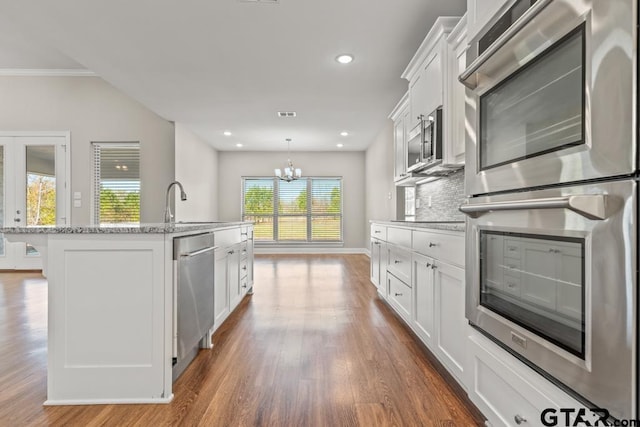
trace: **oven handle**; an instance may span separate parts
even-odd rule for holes
[[[479,56],[475,59],[463,73],[459,77],[459,81],[467,87],[473,90],[478,86],[477,79],[473,82],[468,79],[492,56],[510,40],[525,26],[537,16],[546,6],[550,4],[552,0],[539,0],[532,6],[521,16]]]
[[[607,195],[570,195],[572,196],[531,199],[516,201],[495,202],[470,204],[460,206],[458,210],[475,219],[484,213],[491,211],[512,210],[547,209],[568,209],[591,220],[603,220],[607,218],[606,209]]]

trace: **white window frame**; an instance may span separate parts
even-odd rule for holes
[[[99,180],[96,159],[96,147],[107,147],[111,148],[120,147],[136,147],[141,150],[141,145],[139,141],[118,142],[98,141],[93,141],[91,144],[92,169],[91,174],[92,183],[91,188],[91,205],[90,216],[92,225],[100,225],[99,216],[100,202],[99,193]],[[140,178],[140,193],[142,193],[142,186],[141,175]],[[141,205],[140,207],[140,216],[142,220]]]
[[[344,192],[343,177],[335,176],[311,176],[300,178],[306,180],[307,202],[306,214],[286,214],[280,215],[278,212],[277,203],[279,199],[279,187],[281,183],[280,179],[276,177],[244,176],[241,182],[241,215],[243,222],[246,216],[261,216],[273,218],[273,240],[254,240],[255,245],[260,246],[340,246],[344,246]],[[245,181],[258,179],[265,180],[273,180],[274,184],[273,189],[274,206],[272,215],[245,215],[244,209],[245,191],[246,185]],[[312,214],[312,179],[338,180],[340,184],[340,215],[333,214],[317,215]],[[307,240],[278,240],[278,218],[281,216],[307,216]],[[311,240],[312,232],[312,226],[311,222],[312,218],[319,216],[337,216],[340,220],[340,240]]]

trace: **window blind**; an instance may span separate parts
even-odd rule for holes
[[[138,224],[140,220],[140,149],[138,143],[93,143],[94,157],[94,223],[99,224]]]
[[[276,178],[252,178],[244,177],[242,186],[243,196],[243,220],[254,221],[254,237],[256,241],[287,242],[342,242],[342,178],[317,178],[311,177],[299,179],[291,182],[282,181]]]

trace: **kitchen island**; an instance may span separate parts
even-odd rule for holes
[[[46,405],[74,404],[167,403],[172,400],[173,367],[176,356],[176,263],[174,259],[174,238],[213,232],[215,245],[223,252],[234,245],[242,248],[245,270],[252,273],[242,276],[238,271],[235,276],[244,277],[244,293],[237,285],[240,298],[236,298],[235,304],[252,288],[253,224],[246,222],[208,223],[145,224],[128,226],[9,227],[0,229],[9,241],[30,243],[41,253],[48,282],[48,368]],[[234,293],[228,288],[231,284],[227,277],[229,268],[240,268],[238,262],[232,266],[225,265],[225,276],[220,279],[216,273],[216,294],[226,297],[226,316],[232,309],[228,301]],[[203,347],[211,347],[210,335],[226,317],[217,316],[217,322],[203,340]],[[219,293],[218,286],[227,287]]]

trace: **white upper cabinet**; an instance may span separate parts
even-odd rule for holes
[[[475,39],[488,25],[494,16],[497,16],[499,11],[505,10],[516,2],[513,0],[467,0],[467,31],[468,39],[471,40]]]
[[[444,104],[445,63],[448,57],[447,44],[447,37],[459,21],[459,17],[439,17],[434,24],[401,76],[409,81],[410,122],[408,129],[411,130],[420,124],[420,115],[426,116],[434,111],[438,107]]]
[[[466,55],[468,46],[467,29],[467,19],[465,14],[447,37],[447,67],[444,74],[445,80],[445,94],[444,105],[446,109],[443,119],[444,125],[443,140],[443,165],[463,165],[465,161],[465,86],[459,82],[458,77],[466,68]]]
[[[396,182],[405,177],[407,166],[407,145],[408,135],[415,135],[420,132],[420,116],[427,117],[438,108],[442,107],[442,165],[447,169],[464,165],[465,141],[465,88],[458,80],[458,76],[465,70],[467,45],[466,28],[466,19],[455,17],[439,17],[401,76],[408,81],[408,92],[399,103],[390,116],[394,122],[395,162],[395,178]]]
[[[394,128],[393,132],[394,144],[394,176],[395,181],[402,179],[406,174],[407,164],[406,166],[407,158],[405,154],[406,146],[406,134],[407,132],[405,123],[409,117],[408,92],[403,97],[388,117],[394,121]]]

